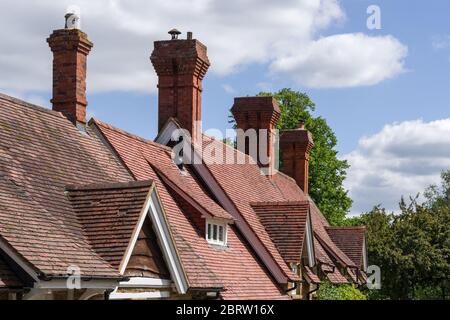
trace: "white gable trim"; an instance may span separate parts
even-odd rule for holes
[[[164,126],[158,135],[155,139],[155,142],[164,145],[166,145],[171,141],[172,137],[172,133],[176,130],[180,128],[174,119],[170,118],[168,121]]]
[[[170,288],[172,284],[171,280],[162,279],[158,278],[136,277],[133,277],[128,281],[126,281],[120,282],[119,287],[122,288]]]
[[[109,299],[112,300],[131,300],[135,299],[137,300],[152,299],[156,299],[169,298],[170,296],[170,292],[168,291],[161,291],[139,292],[120,292],[114,291],[109,295]]]
[[[306,227],[305,236],[307,248],[308,260],[309,267],[314,267],[315,263],[315,257],[313,237],[312,227],[312,223],[310,211],[310,209],[308,206],[307,216]]]
[[[10,258],[35,281],[39,281],[38,275],[36,271],[31,268],[27,262],[17,253],[12,249],[11,249],[10,245],[6,243],[1,239],[0,240],[0,249]]]
[[[188,281],[179,258],[165,215],[165,213],[161,204],[156,188],[154,188],[152,194],[151,193],[150,209],[148,213],[152,220],[153,226],[156,232],[164,257],[169,268],[170,273],[179,294],[186,294],[188,287]]]
[[[368,267],[368,260],[367,243],[367,237],[368,236],[364,235],[363,244],[363,254],[362,252],[363,258],[363,271],[366,272]]]
[[[119,270],[122,275],[125,273],[127,267],[141,230],[147,216],[150,217],[164,257],[165,261],[168,266],[171,276],[175,283],[177,290],[180,294],[186,294],[188,287],[188,282],[174,244],[157,191],[154,183],[151,187],[142,210],[141,211],[138,222],[136,225],[122,261],[120,265]],[[128,287],[130,283],[122,281],[121,286]],[[170,280],[162,280],[166,282]]]
[[[133,251],[137,241],[143,225],[148,212],[150,208],[151,199],[151,195],[156,185],[153,183],[148,193],[143,207],[140,213],[138,221],[134,229],[128,245],[123,258],[119,267],[119,271],[122,276],[125,272],[127,267]]]

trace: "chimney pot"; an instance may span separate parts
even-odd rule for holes
[[[179,36],[181,33],[180,31],[175,28],[173,29],[168,32],[171,36],[171,40],[177,40]]]
[[[303,120],[299,120],[298,127],[296,128],[303,130],[305,129],[305,121]]]

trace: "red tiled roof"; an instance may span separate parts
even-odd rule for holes
[[[304,266],[304,269],[307,277],[311,283],[316,284],[321,283],[320,279],[313,271],[309,266]]]
[[[338,268],[334,266],[322,265],[321,266],[322,272],[324,272],[331,283],[336,284],[346,284],[350,282],[341,274],[341,273],[338,269]]]
[[[251,205],[263,224],[284,259],[288,263],[298,263],[301,259],[306,227],[309,204],[306,200],[302,202],[276,202],[252,203]]]
[[[19,288],[23,286],[22,282],[12,269],[10,268],[2,256],[0,254],[0,289],[3,288]]]
[[[321,244],[317,239],[314,239],[316,256],[319,262],[320,267],[322,272],[326,274],[327,278],[334,284],[341,284],[348,283],[348,281],[339,271],[337,267],[333,261],[329,256]]]
[[[201,192],[191,192],[192,186],[190,183],[194,183],[195,179],[187,181],[181,177],[182,175],[174,170],[161,170],[156,166],[151,164],[151,161],[147,159],[148,163],[152,168],[161,178],[171,189],[175,190],[178,194],[180,196],[191,199],[199,206],[208,214],[214,218],[229,220],[234,221],[233,217],[215,202],[210,199],[205,193]]]
[[[138,222],[139,217],[153,183],[153,181],[143,181],[139,182],[134,182],[114,184],[101,184],[82,186],[67,186],[68,196],[74,210],[78,216],[91,245],[99,255],[117,269],[123,258],[134,230]]]
[[[274,177],[270,178],[261,174],[259,167],[254,163],[253,159],[220,141],[204,136],[203,143],[204,160],[207,167],[218,183],[234,204],[243,218],[250,226],[254,233],[259,239],[272,256],[274,260],[288,278],[295,278],[295,276],[285,262],[256,213],[251,206],[251,203],[260,202],[295,201],[303,201],[307,200],[300,188],[296,187],[297,193],[292,193],[284,194],[283,187],[279,185],[284,183],[284,178]],[[211,161],[207,150],[215,150],[216,153],[222,153],[224,159],[228,153],[235,159],[241,157],[245,160],[243,164],[236,164],[218,163]]]
[[[223,249],[210,246],[205,239],[204,223],[200,228],[196,222],[200,214],[195,207],[180,196],[165,183],[155,171],[161,172],[171,181],[175,182],[206,209],[213,211],[217,214],[222,211],[206,193],[189,167],[181,174],[178,168],[172,161],[169,148],[139,138],[112,127],[99,121],[93,121],[96,126],[137,180],[144,180],[151,179],[155,181],[174,241],[191,289],[223,287],[222,297],[226,299],[275,299],[287,297],[274,282],[237,229],[232,225],[228,225],[228,247]]]
[[[330,237],[337,246],[353,261],[356,266],[361,267],[363,263],[363,251],[364,239],[366,230],[365,227],[327,227],[326,229]]]
[[[214,201],[208,189],[190,167],[182,174],[172,161],[169,148],[129,134],[94,120],[83,134],[59,113],[44,109],[4,95],[0,96],[0,236],[28,263],[39,273],[49,276],[65,276],[69,265],[79,265],[83,276],[100,277],[119,277],[117,269],[135,223],[136,215],[141,208],[148,186],[134,182],[127,186],[113,187],[114,183],[124,183],[134,180],[153,180],[158,190],[176,246],[191,288],[223,288],[222,297],[226,298],[261,299],[287,298],[274,281],[241,232],[235,225],[229,225],[228,246],[225,250],[212,247],[205,241],[204,228],[197,225],[199,210],[214,217],[232,221],[233,217]],[[336,260],[344,266],[354,266],[354,262],[343,252],[349,248],[344,244],[336,245],[327,231],[328,223],[314,204],[301,190],[293,179],[280,173],[270,177],[261,175],[259,167],[245,154],[246,164],[230,165],[207,163],[207,168],[234,205],[242,218],[276,263],[288,278],[296,278],[283,259],[294,259],[301,248],[301,209],[296,214],[298,220],[284,239],[294,239],[296,232],[300,234],[299,244],[278,240],[282,233],[269,223],[269,213],[259,214],[250,204],[257,202],[310,202],[314,233],[320,248],[317,259]],[[204,148],[214,145],[217,150],[230,151],[235,158],[240,153],[220,142],[204,137]],[[66,194],[66,185],[84,185],[93,183],[103,186],[69,187]],[[116,212],[127,210],[126,217],[117,218]]]
[[[77,215],[73,210],[64,192],[67,184],[75,184],[126,181],[131,178],[124,168],[114,159],[110,152],[93,132],[81,133],[65,118],[59,113],[31,105],[8,96],[0,95],[0,236],[10,244],[22,257],[36,268],[37,272],[49,275],[67,275],[67,268],[71,265],[79,266],[83,276],[102,277],[119,277],[117,271],[92,248]]]
[[[321,245],[327,252],[331,256],[339,263],[344,266],[356,267],[354,263],[332,240],[325,229],[330,226],[329,225],[325,218],[317,207],[313,201],[310,201],[311,207],[310,206],[311,212],[312,222],[314,233],[316,237],[316,240],[320,241]]]
[[[236,160],[239,154],[245,157],[245,163],[232,165],[226,164],[218,164],[209,160],[209,154],[203,155],[208,168],[223,189],[231,199],[246,221],[248,222],[255,233],[265,245],[279,265],[283,268],[286,275],[290,272],[266,229],[251,206],[252,203],[259,202],[299,202],[309,201],[312,224],[315,235],[337,260],[345,266],[354,266],[353,261],[346,256],[330,238],[325,228],[329,225],[325,218],[309,196],[305,195],[293,179],[278,171],[275,175],[269,177],[262,175],[259,168],[252,159],[220,141],[204,136],[203,151],[207,148],[212,149],[225,155],[230,152]],[[216,144],[212,148],[210,144]]]

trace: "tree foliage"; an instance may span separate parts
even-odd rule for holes
[[[341,285],[334,285],[329,282],[325,282],[320,285],[319,291],[318,289],[317,294],[317,299],[322,300],[367,300],[367,296],[358,289],[353,286],[349,284]]]
[[[442,173],[442,186],[430,186],[424,193],[427,200],[423,203],[418,203],[418,197],[409,199],[408,204],[403,198],[400,202],[400,214],[387,213],[381,206],[375,207],[372,211],[352,220],[351,224],[366,225],[368,234],[368,251],[370,264],[378,265],[381,269],[382,290],[371,292],[371,298],[410,299],[447,299],[449,294],[450,254],[450,171]]]
[[[305,127],[313,134],[314,146],[310,156],[309,175],[309,191],[310,195],[327,219],[331,225],[340,225],[344,224],[346,215],[351,207],[352,202],[343,186],[343,182],[346,176],[346,171],[349,167],[347,161],[338,159],[335,148],[337,144],[337,139],[334,133],[327,123],[325,119],[321,117],[315,117],[311,114],[315,109],[315,104],[307,94],[295,91],[286,88],[274,93],[266,92],[259,93],[258,96],[272,96],[280,103],[281,115],[277,127],[280,130],[297,128],[300,120],[305,121]],[[234,119],[231,114],[229,123],[235,123]]]
[[[283,89],[274,93],[262,92],[258,95],[265,96],[274,96],[280,104],[281,114],[277,127],[281,130],[286,129],[296,129],[300,120],[305,121],[305,128],[313,134],[314,146],[310,156],[309,175],[309,191],[310,195],[325,216],[332,225],[343,225],[345,217],[351,207],[352,202],[343,186],[343,182],[346,176],[346,171],[349,167],[347,161],[338,159],[335,148],[337,144],[337,139],[333,131],[329,126],[324,118],[320,117],[315,117],[311,114],[315,109],[315,105],[307,94],[287,89]]]

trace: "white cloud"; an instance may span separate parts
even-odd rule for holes
[[[2,41],[2,51],[0,55],[0,91],[13,90],[48,91],[51,86],[51,54],[45,40],[52,30],[64,26],[63,16],[68,5],[76,5],[81,8],[83,29],[95,44],[89,59],[89,89],[96,92],[113,90],[147,92],[156,89],[156,80],[149,59],[154,40],[168,39],[167,30],[176,27],[183,31],[193,31],[195,36],[207,45],[212,63],[212,72],[221,75],[237,72],[247,65],[257,63],[272,63],[284,66],[281,71],[295,77],[299,70],[294,67],[289,73],[285,61],[292,61],[297,68],[302,58],[305,62],[300,70],[313,77],[310,83],[316,86],[332,86],[343,77],[342,86],[375,83],[400,72],[403,58],[400,44],[393,38],[370,38],[366,36],[344,36],[341,43],[338,36],[315,40],[319,32],[343,20],[345,15],[337,0],[286,0],[282,2],[275,0],[262,1],[256,0],[180,0],[173,2],[162,0],[145,1],[141,0],[67,0],[55,1],[45,0],[32,2],[23,0],[3,0],[0,15],[0,37]],[[334,50],[332,57],[336,59],[336,52],[343,52],[353,58],[357,57],[357,65],[349,66],[338,59],[334,65],[332,59],[323,65],[309,56],[304,60],[303,56],[313,51],[325,55],[321,48]],[[373,46],[381,58],[367,52],[371,49],[361,50],[360,46]],[[382,68],[381,76],[372,76],[375,68]],[[316,62],[305,68],[307,61]],[[371,67],[372,60],[377,63]],[[340,74],[344,69],[344,76]]]
[[[291,74],[299,84],[311,87],[332,87],[337,88],[373,85],[395,76],[404,71],[404,60],[407,54],[407,48],[396,39],[391,36],[370,37],[361,33],[355,34],[344,34],[331,36],[319,39],[289,55],[275,60],[271,67],[272,71]]]
[[[408,121],[386,125],[380,132],[374,135],[360,139],[358,148],[354,151],[343,157],[348,160],[351,166],[349,170],[346,185],[354,202],[352,213],[360,213],[370,210],[374,205],[381,204],[388,209],[393,211],[398,210],[398,203],[401,196],[415,196],[431,184],[439,182],[441,171],[450,169],[450,118],[431,122],[423,122],[422,120]]]
[[[227,84],[223,84],[222,87],[225,92],[229,94],[235,94],[236,92],[236,91],[231,85]]]
[[[441,50],[450,47],[450,35],[434,35],[432,39],[432,47],[436,50]]]

